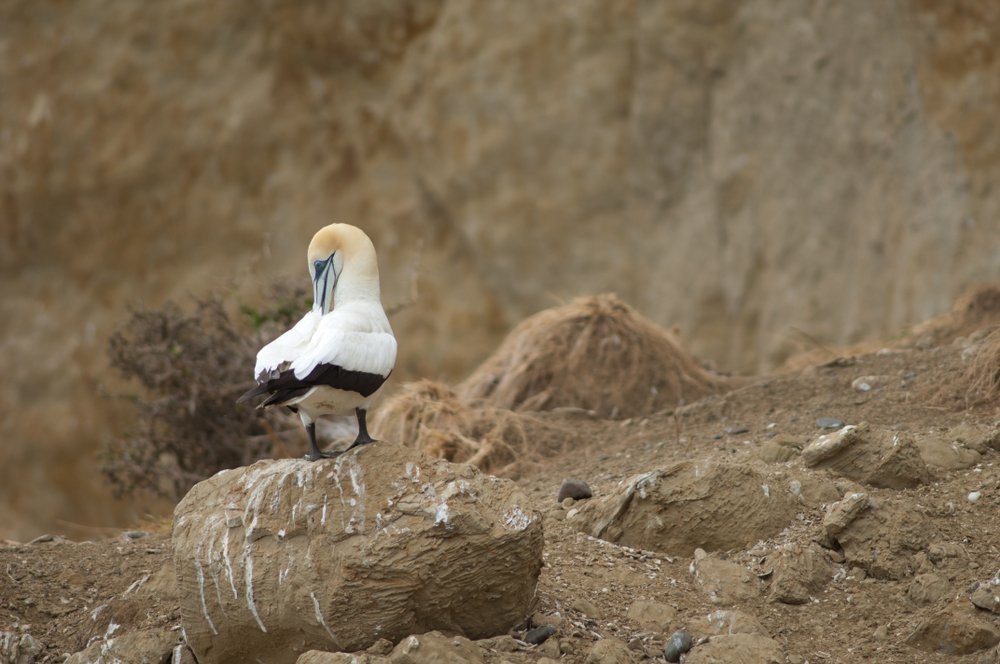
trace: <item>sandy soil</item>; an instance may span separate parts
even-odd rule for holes
[[[905,639],[933,614],[955,600],[967,604],[972,585],[994,578],[1000,567],[1000,475],[997,451],[986,445],[980,459],[968,468],[949,471],[933,470],[933,480],[910,489],[863,488],[874,500],[895,505],[918,523],[927,544],[918,552],[902,552],[910,571],[897,578],[877,578],[846,562],[840,550],[822,548],[829,574],[801,605],[770,599],[768,561],[782,544],[810,545],[820,539],[824,507],[802,508],[791,526],[776,535],[718,555],[745,568],[751,581],[736,600],[716,602],[691,573],[692,557],[634,550],[588,536],[587,510],[559,505],[555,496],[564,477],[578,477],[590,483],[597,499],[621,492],[627,477],[684,460],[740,461],[762,468],[802,469],[801,458],[771,465],[759,460],[760,449],[774,437],[786,436],[806,444],[822,434],[815,420],[833,417],[851,425],[864,422],[915,438],[944,436],[959,425],[974,425],[989,438],[1000,420],[996,404],[966,405],[962,389],[963,342],[938,347],[875,353],[768,378],[721,396],[711,396],[673,412],[620,421],[602,420],[579,413],[544,414],[545,419],[575,432],[576,444],[517,479],[545,517],[545,564],[538,589],[538,612],[563,617],[556,637],[566,662],[584,662],[595,641],[614,635],[632,646],[636,661],[658,661],[667,630],[651,633],[626,616],[634,601],[646,599],[667,604],[676,611],[669,629],[687,628],[696,638],[706,633],[706,615],[721,608],[734,608],[754,616],[782,647],[788,662],[998,662],[996,648],[961,657],[916,650]],[[0,631],[28,632],[45,646],[46,661],[61,661],[61,654],[76,652],[116,622],[123,632],[136,627],[177,627],[179,619],[172,597],[168,535],[152,533],[133,539],[124,534],[97,542],[48,541],[31,544],[0,544]],[[525,646],[513,652],[485,651],[487,661],[535,662],[543,655],[539,647]],[[938,593],[922,594],[914,589],[916,576],[929,574],[944,582]],[[843,493],[861,486],[820,470],[815,481],[828,481]],[[859,376],[883,376],[876,388],[863,393],[851,385]],[[1000,629],[998,616],[979,610],[979,618]],[[979,492],[978,501],[969,501],[969,492]]]

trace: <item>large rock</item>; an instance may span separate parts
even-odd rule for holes
[[[184,646],[178,643],[178,633],[167,629],[153,629],[130,632],[116,636],[111,628],[103,638],[97,640],[85,649],[72,655],[65,660],[65,664],[83,664],[125,662],[137,664],[160,664],[166,661],[182,663],[186,654]]]
[[[785,660],[781,647],[776,641],[765,635],[744,633],[712,636],[707,642],[694,648],[685,659],[685,664],[782,664]]]
[[[829,506],[823,520],[820,543],[830,548],[842,550],[847,562],[860,567],[876,578],[903,580],[914,572],[913,554],[925,549],[929,538],[934,532],[933,526],[922,516],[916,513],[909,504],[892,500],[876,501],[863,492],[851,492],[841,500]]]
[[[954,655],[965,655],[992,647],[1000,642],[1000,629],[995,623],[982,615],[970,603],[958,601],[942,609],[920,623],[906,639],[906,643],[922,651]]]
[[[780,472],[764,472],[750,465],[698,461],[678,463],[631,478],[621,493],[586,505],[577,516],[581,528],[596,537],[639,548],[689,557],[697,547],[712,552],[745,546],[777,534],[789,524],[806,501],[805,495],[815,493],[816,486],[824,483],[818,479],[800,481]]]
[[[878,487],[900,489],[915,487],[930,480],[931,476],[918,447],[908,438],[898,433],[861,424],[857,426],[848,425],[835,432],[820,436],[803,450],[801,456],[803,461],[808,467],[827,468],[839,475]]]
[[[196,485],[176,508],[173,544],[182,619],[190,645],[202,663],[245,660],[251,654],[271,663],[292,662],[306,650],[358,651],[382,637],[396,641],[407,635],[437,629],[478,639],[505,632],[528,614],[541,566],[542,528],[540,517],[529,509],[526,497],[510,482],[485,475],[470,466],[434,461],[407,447],[381,442],[334,459],[313,463],[296,459],[261,461],[249,467],[222,472]]]

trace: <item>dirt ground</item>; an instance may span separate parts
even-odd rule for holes
[[[1000,662],[996,646],[966,655],[950,655],[913,648],[906,639],[932,616],[955,601],[968,607],[971,588],[996,577],[1000,568],[1000,453],[988,444],[980,445],[983,455],[967,468],[947,471],[932,468],[930,480],[905,489],[877,488],[843,479],[828,470],[808,471],[807,475],[837,488],[841,495],[862,489],[877,503],[896,505],[896,514],[915,519],[924,544],[919,551],[889,551],[904,558],[902,574],[867,573],[835,547],[821,548],[825,573],[799,605],[776,601],[770,591],[774,553],[789,544],[808,549],[821,539],[824,506],[802,507],[790,526],[780,532],[715,555],[741,566],[750,578],[736,598],[722,591],[714,597],[692,573],[693,556],[638,550],[591,537],[585,500],[564,508],[555,498],[563,478],[583,478],[594,489],[594,501],[623,492],[626,478],[684,460],[744,462],[755,468],[806,472],[801,457],[769,465],[760,459],[761,452],[772,439],[808,444],[824,433],[815,420],[830,417],[848,424],[868,423],[910,438],[944,437],[966,424],[994,441],[1000,417],[997,403],[966,403],[962,377],[968,356],[965,338],[941,346],[876,352],[763,379],[736,390],[644,418],[610,421],[567,410],[541,416],[576,433],[572,446],[516,479],[545,517],[545,563],[537,593],[537,612],[562,618],[555,637],[560,648],[522,645],[512,652],[481,642],[487,662],[535,662],[546,653],[566,662],[585,662],[595,642],[613,635],[631,647],[635,661],[662,661],[662,645],[670,630],[686,628],[696,639],[707,633],[706,615],[720,609],[736,609],[753,616],[782,648],[787,662]],[[39,661],[57,661],[105,635],[112,622],[122,631],[151,626],[179,629],[179,614],[173,601],[168,533],[121,533],[109,539],[91,542],[0,543],[0,631],[31,634],[44,648]],[[628,617],[629,608],[638,600],[661,602],[675,611],[668,630],[649,631]],[[980,609],[976,618],[1000,630],[1000,616]],[[937,592],[921,593],[921,582],[934,578]],[[859,377],[877,377],[866,381],[872,389],[859,391]],[[898,522],[884,524],[890,540]]]

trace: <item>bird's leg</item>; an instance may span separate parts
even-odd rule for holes
[[[349,447],[344,450],[345,452],[358,446],[375,442],[377,442],[375,439],[371,438],[367,430],[366,421],[366,409],[356,408],[356,414],[359,427],[359,432],[354,442]]]
[[[322,458],[333,458],[343,453],[341,452],[323,452],[319,450],[316,440],[315,426],[315,422],[311,422],[305,426],[305,427],[309,437],[310,445],[310,449],[306,457],[309,461],[316,461]]]

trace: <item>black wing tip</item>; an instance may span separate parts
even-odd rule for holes
[[[265,384],[257,385],[243,394],[236,400],[235,404],[241,404],[248,401],[257,396],[263,394],[268,391]]]

